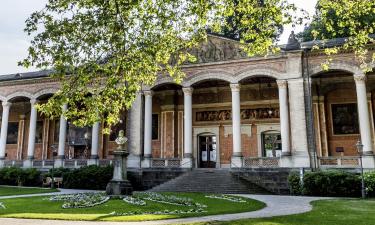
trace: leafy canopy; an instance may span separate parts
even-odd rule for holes
[[[143,85],[152,85],[158,76],[171,76],[179,83],[185,75],[181,69],[181,64],[196,59],[186,51],[195,47],[207,38],[207,27],[218,33],[224,28],[232,26],[225,18],[232,17],[237,21],[235,25],[241,29],[240,41],[244,50],[251,56],[272,54],[280,50],[275,44],[282,26],[301,21],[292,15],[296,8],[285,0],[123,0],[49,0],[45,8],[32,14],[26,22],[25,31],[33,37],[28,57],[19,63],[25,67],[34,66],[41,69],[53,69],[52,76],[61,80],[61,90],[52,97],[47,103],[38,105],[38,109],[48,117],[57,117],[62,113],[76,125],[86,126],[98,121],[104,121],[107,133],[110,127],[118,122],[119,114],[122,110],[130,107],[136,95]],[[60,105],[67,103],[69,111],[63,113]]]
[[[341,46],[331,47],[327,47],[323,45],[324,51],[328,57],[326,62],[322,64],[325,69],[329,69],[329,64],[332,60],[332,55],[344,51],[354,52],[358,63],[364,72],[368,72],[372,70],[371,65],[375,59],[375,53],[370,54],[367,49],[367,44],[374,44],[375,42],[374,36],[370,35],[375,33],[375,0],[318,0],[316,8],[316,12],[310,25],[300,35],[304,41],[317,40],[323,40],[337,38],[345,38],[345,43]],[[314,49],[318,49],[320,48],[316,45]]]

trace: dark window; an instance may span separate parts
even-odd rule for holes
[[[159,138],[159,115],[157,114],[152,114],[152,140],[158,140]]]
[[[19,122],[9,122],[8,125],[7,140],[7,144],[17,144],[18,142],[18,136]]]
[[[120,130],[124,130],[125,133],[126,131],[126,118],[125,113],[122,113],[120,117],[121,117],[119,123],[112,127],[111,132],[109,138],[110,141],[115,141],[118,135]]]
[[[332,104],[331,106],[332,112],[332,116],[333,134],[336,135],[359,134],[359,126],[357,108],[357,104],[355,103],[348,103],[346,104]]]
[[[266,132],[262,134],[263,152],[263,157],[279,157],[281,154],[281,148],[282,150],[281,141],[281,135],[280,133],[272,132]]]
[[[43,135],[43,121],[37,121],[36,128],[35,139],[35,143],[42,143]]]

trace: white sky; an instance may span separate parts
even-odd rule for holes
[[[22,67],[17,66],[17,62],[21,60],[27,56],[27,49],[29,45],[29,38],[23,31],[25,25],[25,21],[31,13],[40,9],[44,6],[47,0],[1,0],[0,15],[0,75],[31,71],[35,71],[35,68],[26,69]],[[315,11],[314,8],[317,0],[288,0],[288,1],[297,5],[297,7],[305,9],[312,15]],[[292,29],[291,27],[285,27],[284,33],[281,37],[281,43],[285,43]],[[303,26],[294,29],[296,33],[303,30]]]

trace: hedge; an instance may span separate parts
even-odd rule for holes
[[[9,168],[4,168],[0,169],[0,183],[1,185],[5,185],[32,186],[41,186],[42,182],[41,176],[41,172],[34,168],[24,169],[19,168],[15,167],[7,167]]]
[[[63,172],[62,177],[63,175],[63,188],[81,189],[100,190],[105,190],[107,183],[112,179],[113,171],[113,166],[101,167],[94,165],[83,167],[78,169],[70,170],[72,171]]]
[[[352,173],[341,171],[335,170],[330,171],[326,171],[310,172],[305,173],[303,180],[303,186],[302,188],[299,181],[299,177],[297,174],[293,174],[289,175],[288,180],[290,188],[292,193],[297,195],[302,194],[312,196],[320,196],[343,197],[356,197],[360,196],[361,184],[361,180],[359,175]]]

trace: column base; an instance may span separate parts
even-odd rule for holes
[[[236,155],[234,154],[231,159],[231,168],[243,168],[243,156],[238,154]]]
[[[363,156],[373,156],[374,155],[373,151],[365,151],[367,152],[363,152]]]
[[[4,166],[4,159],[0,159],[0,168],[3,168]]]
[[[33,164],[33,160],[31,158],[30,160],[28,156],[28,159],[23,162],[23,167],[26,168],[32,168]]]
[[[127,159],[127,167],[130,168],[140,168],[141,166],[141,159],[139,155],[130,154]]]
[[[88,165],[98,165],[98,158],[91,158],[87,161]]]
[[[181,162],[181,168],[193,168],[193,158],[191,157],[184,157]]]
[[[56,159],[55,158],[54,167],[57,168],[63,167],[64,163],[63,165],[64,159],[64,157],[61,157]]]
[[[293,156],[292,158],[291,154],[287,155],[282,154],[282,157],[280,159],[280,167],[289,168],[293,167]]]
[[[147,157],[145,159],[144,157],[141,163],[141,167],[144,168],[151,168],[151,158]]]
[[[375,159],[374,155],[363,155],[362,158],[362,164],[364,169],[374,169],[375,167]]]

